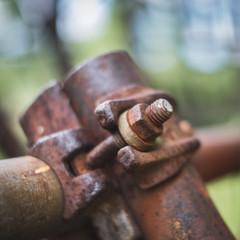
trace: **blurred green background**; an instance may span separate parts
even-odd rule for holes
[[[73,66],[87,59],[112,50],[122,49],[128,51],[141,70],[149,86],[167,91],[175,97],[179,104],[181,118],[188,119],[196,128],[221,124],[236,126],[240,126],[240,43],[240,4],[235,0],[190,1],[144,0],[133,1],[119,0],[31,0],[7,1],[1,0],[0,5],[0,102],[1,114],[6,119],[11,132],[24,149],[26,149],[26,141],[18,123],[20,116],[46,86],[53,80],[61,81],[68,70]],[[207,188],[220,213],[235,236],[240,240],[240,174],[232,174],[207,184]],[[9,157],[2,149],[0,153],[0,158]]]

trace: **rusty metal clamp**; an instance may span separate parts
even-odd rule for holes
[[[93,149],[87,156],[87,162],[90,168],[102,167],[108,159],[112,159],[118,151],[118,160],[127,171],[135,176],[140,186],[144,189],[154,186],[178,173],[185,164],[190,153],[195,151],[199,146],[199,142],[196,138],[190,137],[181,130],[179,121],[173,111],[173,105],[176,109],[176,104],[173,98],[166,93],[154,91],[146,88],[133,87],[126,90],[120,90],[115,93],[108,99],[98,105],[95,112],[98,120],[102,127],[110,131],[114,134],[109,137]],[[120,97],[117,99],[111,99],[115,96]]]
[[[191,135],[191,127],[183,124],[179,120],[176,113],[177,107],[175,100],[167,93],[150,89],[145,87],[136,67],[127,53],[119,51],[100,56],[75,69],[67,75],[63,84],[55,84],[44,91],[30,107],[21,119],[21,124],[27,137],[31,155],[46,162],[57,177],[64,196],[64,203],[63,222],[73,219],[77,220],[86,216],[91,218],[100,238],[106,240],[135,240],[144,239],[148,240],[189,239],[234,239],[222,220],[208,196],[200,177],[188,160],[190,156],[199,146],[199,141]]]
[[[132,215],[121,196],[116,192],[117,188],[116,180],[110,178],[108,173],[103,169],[90,169],[85,163],[87,154],[93,146],[93,142],[91,137],[87,131],[81,125],[71,107],[70,102],[61,85],[56,83],[45,90],[30,107],[21,119],[22,126],[28,138],[28,143],[31,148],[31,155],[40,159],[47,163],[55,172],[61,184],[63,190],[65,203],[64,206],[64,214],[63,219],[68,220],[81,216],[92,216],[99,234],[107,238],[114,234],[115,238],[120,240],[121,236],[127,236],[127,239],[135,239],[141,235],[140,231],[133,219]],[[110,221],[116,219],[108,226],[113,229],[107,231],[101,222]],[[117,227],[119,232],[114,232]]]
[[[70,163],[77,160],[75,158],[89,150],[93,145],[87,132],[81,127],[69,103],[69,100],[59,84],[55,84],[42,93],[36,101],[31,106],[22,118],[21,123],[25,132],[28,137],[29,143],[32,147],[30,154],[48,163],[56,173],[61,183],[63,190],[65,199],[64,218],[69,219],[83,210],[108,188],[111,186],[111,183],[104,171],[104,170],[99,169],[92,171],[86,168],[82,169],[81,173],[76,174]]]

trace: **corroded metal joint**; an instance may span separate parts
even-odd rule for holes
[[[60,192],[60,204],[55,204],[61,209],[51,216],[51,221],[61,216],[64,205],[64,217],[68,219],[77,215],[85,216],[90,214],[97,229],[99,237],[106,240],[167,239],[233,239],[212,204],[199,177],[190,164],[186,164],[190,154],[198,148],[199,144],[198,140],[190,137],[191,131],[188,126],[179,123],[176,115],[171,113],[176,109],[175,100],[165,92],[157,91],[144,87],[135,65],[127,54],[123,52],[115,52],[95,58],[69,74],[63,84],[57,84],[43,92],[28,110],[22,119],[21,123],[27,136],[29,144],[32,148],[31,154],[48,163],[39,165],[40,169],[47,167],[54,177],[51,182],[57,186],[53,191]],[[133,148],[132,143],[123,126],[127,127],[134,141],[140,141],[141,151]],[[105,192],[112,183],[117,188],[109,194],[107,199],[98,198]],[[153,140],[160,135],[156,142],[156,147],[152,148]],[[44,197],[47,207],[51,206],[51,202]],[[142,151],[146,144],[150,149],[146,152]],[[35,168],[35,173],[46,174]],[[30,218],[36,223],[40,219]],[[94,207],[89,210],[89,206],[94,203]],[[32,176],[34,181],[39,178],[40,174],[36,178]],[[18,174],[18,178],[22,179],[22,174]],[[161,187],[155,186],[164,182]],[[64,203],[61,198],[64,192]],[[17,233],[14,239],[18,239]],[[118,158],[115,162],[118,151]],[[11,229],[7,227],[2,229]]]
[[[127,144],[140,151],[146,151],[150,149],[154,146],[156,138],[162,134],[163,128],[162,124],[170,118],[173,112],[173,108],[171,104],[165,99],[160,98],[148,106],[147,104],[138,104],[131,108],[130,110],[126,111],[120,115],[118,123],[119,131]]]
[[[121,135],[126,142],[127,144],[140,151],[146,151],[152,148],[155,142],[154,140],[149,141],[145,141],[140,138],[134,130],[130,127],[127,116],[127,112],[125,112],[119,116],[119,131]]]
[[[178,141],[178,142],[163,146],[159,149],[149,152],[144,153],[136,150],[129,146],[122,148],[118,153],[118,160],[126,171],[134,175],[139,185],[143,189],[147,189],[153,187],[161,182],[162,182],[179,172],[186,163],[187,154],[188,155],[198,149],[200,144],[196,138],[189,137]],[[153,174],[153,169],[158,168],[158,173]]]
[[[107,190],[112,188],[112,182],[103,169],[90,170],[83,162],[84,156],[93,146],[93,141],[88,132],[80,124],[70,104],[68,96],[65,93],[61,85],[56,83],[45,90],[28,109],[21,119],[21,123],[31,148],[31,155],[47,163],[56,174],[61,184],[64,195],[64,218],[69,219],[82,214],[82,212],[92,206],[95,201],[99,199]]]
[[[150,106],[146,104],[142,103],[143,104],[138,104],[133,107],[129,110],[127,112],[127,116],[126,114],[127,121],[130,127],[136,134],[141,139],[146,142],[151,142],[151,141],[155,140],[155,138],[162,134],[163,130],[162,123],[156,126],[149,118],[150,114],[146,114]]]
[[[163,131],[162,123],[167,120],[166,115],[172,116],[172,113],[164,113],[165,117],[160,118],[156,115],[155,119],[159,118],[158,124],[151,120],[152,116],[149,114],[159,114],[159,111],[166,111],[166,108],[161,103],[166,101],[166,102],[175,108],[176,104],[175,99],[165,92],[157,91],[143,87],[137,86],[133,86],[121,89],[100,100],[95,110],[96,117],[101,127],[106,129],[113,134],[101,142],[88,153],[86,163],[92,169],[103,167],[106,162],[116,158],[118,150],[127,145],[133,146],[141,151],[146,151],[153,148],[156,137],[160,135]],[[152,109],[146,109],[152,105]],[[154,112],[157,107],[158,111]]]

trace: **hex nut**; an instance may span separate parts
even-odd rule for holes
[[[147,141],[149,142],[144,141],[140,138],[138,136],[131,128],[128,122],[127,117],[127,111],[125,111],[125,112],[121,114],[118,121],[118,125],[119,131],[125,142],[132,147],[140,151],[147,151],[152,148],[155,142],[156,141]]]
[[[138,104],[133,107],[127,112],[127,118],[129,125],[131,128],[137,135],[140,138],[144,141],[149,142],[147,141],[152,141],[161,134],[163,130],[162,126],[157,126],[151,122],[146,113],[146,108],[149,106],[146,104]]]

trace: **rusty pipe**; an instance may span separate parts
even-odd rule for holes
[[[0,161],[0,238],[5,240],[9,239],[34,239],[47,236],[62,224],[62,219],[64,203],[62,189],[57,177],[51,168],[44,162],[36,158],[29,156],[23,156],[25,157],[14,158]]]
[[[235,173],[240,171],[240,127],[235,127],[217,126],[219,127],[214,127],[196,130],[196,135],[201,142],[201,148],[197,151],[192,160],[198,171],[200,175],[204,181],[210,181],[229,173]]]
[[[143,233],[145,239],[151,240],[166,239],[235,239],[229,231],[212,203],[204,187],[203,183],[192,165],[187,164],[179,174],[165,182],[148,190],[140,189],[136,184],[136,179],[125,173],[119,164],[116,162],[110,165],[110,169],[118,180],[121,187],[121,191],[134,215],[135,219]],[[123,52],[115,52],[95,58],[71,73],[67,77],[64,84],[64,88],[79,119],[87,130],[94,136],[96,145],[108,137],[109,133],[102,129],[97,121],[94,113],[96,107],[99,103],[103,103],[103,95],[106,102],[112,99],[124,99],[121,101],[112,101],[112,105],[106,103],[106,111],[100,111],[99,118],[101,125],[106,128],[106,120],[105,116],[109,118],[109,129],[115,128],[114,121],[117,114],[128,107],[126,97],[137,93],[133,89],[131,95],[129,87],[133,85],[139,88],[144,85],[133,63],[127,54]],[[114,108],[118,108],[119,112],[109,113]],[[120,87],[122,91],[120,95],[119,91]]]
[[[76,239],[76,235],[83,240],[94,240],[97,238],[88,217],[77,218],[70,221],[64,221],[63,217],[64,199],[62,187],[54,171],[43,161],[31,156],[25,156],[21,157],[3,160],[0,160],[0,240],[34,240],[47,237],[51,235],[57,234],[56,239],[55,237],[47,238],[50,240],[61,239]],[[69,238],[65,236],[69,234]]]

